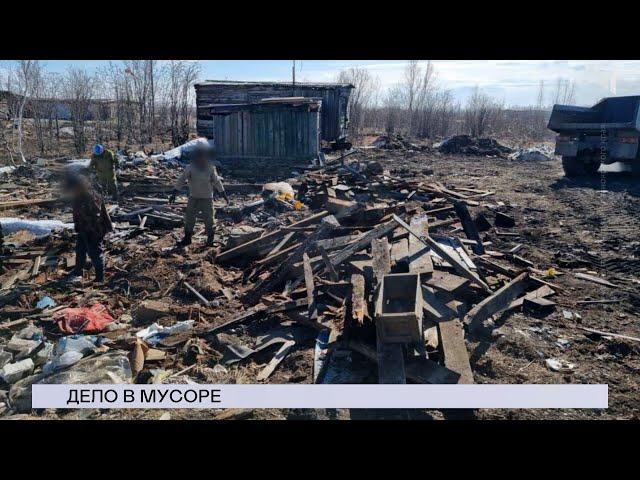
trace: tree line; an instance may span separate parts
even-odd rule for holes
[[[200,73],[198,62],[180,61],[132,60],[110,62],[92,74],[82,68],[70,68],[64,73],[47,72],[39,60],[22,60],[12,64],[0,89],[6,96],[7,115],[14,125],[9,135],[3,130],[0,144],[12,162],[24,160],[25,118],[31,119],[38,155],[45,155],[60,152],[61,129],[69,127],[75,154],[82,155],[96,142],[115,142],[119,145],[137,145],[141,148],[155,142],[179,145],[187,141],[192,130],[194,102],[194,85]]]
[[[465,104],[456,101],[451,90],[444,88],[438,80],[433,64],[429,61],[423,66],[417,61],[410,61],[405,68],[402,81],[385,90],[381,88],[379,79],[363,68],[355,67],[340,72],[336,81],[343,83],[352,83],[355,87],[350,98],[350,131],[355,136],[373,132],[400,133],[414,138],[437,139],[456,134],[468,134],[475,137],[499,134],[529,140],[541,140],[550,136],[546,126],[550,112],[551,105],[556,103],[569,104],[575,102],[575,85],[567,79],[558,79],[556,85],[547,85],[540,81],[536,105],[508,108],[503,101],[490,96],[479,87],[475,87]]]

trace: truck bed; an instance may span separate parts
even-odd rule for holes
[[[579,107],[567,105],[554,105],[548,124],[549,129],[556,132],[594,131],[624,129],[632,129],[640,132],[640,123],[639,116],[640,96],[628,96],[626,97],[612,97],[604,99],[592,107]]]

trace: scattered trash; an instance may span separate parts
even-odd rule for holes
[[[62,332],[72,334],[81,332],[90,333],[95,333],[103,331],[108,324],[114,321],[113,317],[109,313],[104,305],[96,303],[90,307],[68,308],[63,309],[55,313],[53,318],[57,323],[59,328]]]
[[[36,305],[36,308],[41,309],[43,309],[56,306],[56,302],[52,298],[48,296],[45,296],[39,300]]]
[[[168,336],[189,331],[193,328],[194,321],[192,320],[178,322],[170,327],[165,327],[156,323],[154,323],[144,329],[137,332],[136,336],[151,345],[155,345],[162,339]]]
[[[551,370],[556,372],[567,373],[571,373],[575,370],[576,366],[575,364],[559,359],[550,358],[545,360],[545,365]]]

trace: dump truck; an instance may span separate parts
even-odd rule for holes
[[[576,177],[596,174],[601,164],[608,165],[617,162],[622,162],[628,165],[633,175],[640,175],[640,152],[638,146],[640,134],[640,96],[607,97],[592,107],[581,107],[566,105],[554,105],[547,128],[557,133],[555,153],[561,156],[566,177]]]

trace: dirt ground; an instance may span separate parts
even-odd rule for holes
[[[640,342],[603,336],[585,331],[583,327],[640,338],[639,292],[640,264],[640,183],[622,175],[607,174],[586,180],[576,181],[564,178],[559,160],[526,163],[506,159],[442,155],[428,151],[418,152],[366,149],[352,159],[380,161],[391,174],[410,176],[415,173],[425,174],[447,186],[490,190],[496,193],[483,199],[483,204],[505,203],[506,212],[515,218],[517,236],[499,236],[493,231],[483,234],[483,239],[493,242],[489,249],[504,252],[519,244],[524,247],[517,253],[543,272],[553,267],[557,273],[550,281],[561,288],[551,299],[558,304],[555,312],[544,316],[511,311],[497,318],[491,328],[481,334],[466,335],[475,383],[581,383],[609,385],[609,408],[605,410],[481,410],[473,413],[479,419],[640,419],[639,377],[640,361]],[[112,265],[127,275],[136,274],[129,288],[162,292],[176,282],[179,270],[195,281],[210,271],[215,277],[195,286],[208,295],[207,287],[216,279],[216,287],[233,287],[243,270],[213,265],[206,249],[196,244],[189,252],[189,263],[180,255],[162,252],[178,238],[177,230],[133,251],[122,250]],[[157,419],[168,413],[172,419],[250,418],[255,419],[435,419],[460,418],[460,412],[425,411],[301,410],[259,410],[249,411],[173,410],[169,412],[143,410],[93,411],[42,412],[41,418]],[[189,378],[200,383],[254,383],[257,374],[273,354],[266,351],[241,364],[216,371],[215,345],[200,342],[200,346],[210,359],[189,372]],[[311,383],[314,336],[309,336],[298,343],[270,378],[268,383]],[[286,317],[277,316],[230,331],[236,339],[250,345],[260,335],[273,331]],[[348,357],[349,383],[377,383],[376,368],[354,352]],[[238,299],[221,300],[220,308],[204,314],[212,324],[223,323],[239,306]],[[571,373],[557,373],[546,367],[545,360],[550,358],[568,361],[576,366]],[[576,272],[591,273],[614,283],[617,287],[604,286],[574,278]],[[181,293],[173,297],[187,305],[192,304],[193,299]],[[471,213],[491,213],[486,207],[470,207]],[[608,300],[614,303],[579,304],[590,300]],[[190,310],[182,316],[201,315]]]
[[[605,410],[550,410],[478,411],[477,419],[636,419],[640,417],[639,375],[640,369],[640,342],[606,338],[579,329],[583,327],[640,338],[639,290],[640,262],[638,258],[640,251],[640,182],[622,174],[602,174],[597,177],[576,181],[564,177],[560,161],[525,163],[505,159],[456,156],[414,155],[410,153],[403,158],[396,157],[388,163],[392,170],[432,168],[436,178],[445,184],[496,191],[494,199],[510,206],[508,213],[516,218],[516,229],[522,235],[515,239],[505,239],[489,233],[488,237],[501,252],[522,242],[521,256],[532,261],[540,271],[553,267],[562,274],[551,280],[565,290],[551,298],[559,305],[555,312],[542,318],[536,318],[520,313],[505,314],[497,320],[490,338],[466,338],[476,383],[574,383],[609,384],[609,408]],[[544,358],[558,358],[576,364],[575,372],[569,374],[557,373],[546,368]],[[586,270],[609,280],[619,288],[603,286],[574,278],[571,272]],[[579,300],[620,300],[609,304],[576,304]],[[563,310],[578,313],[581,319],[564,319]]]

